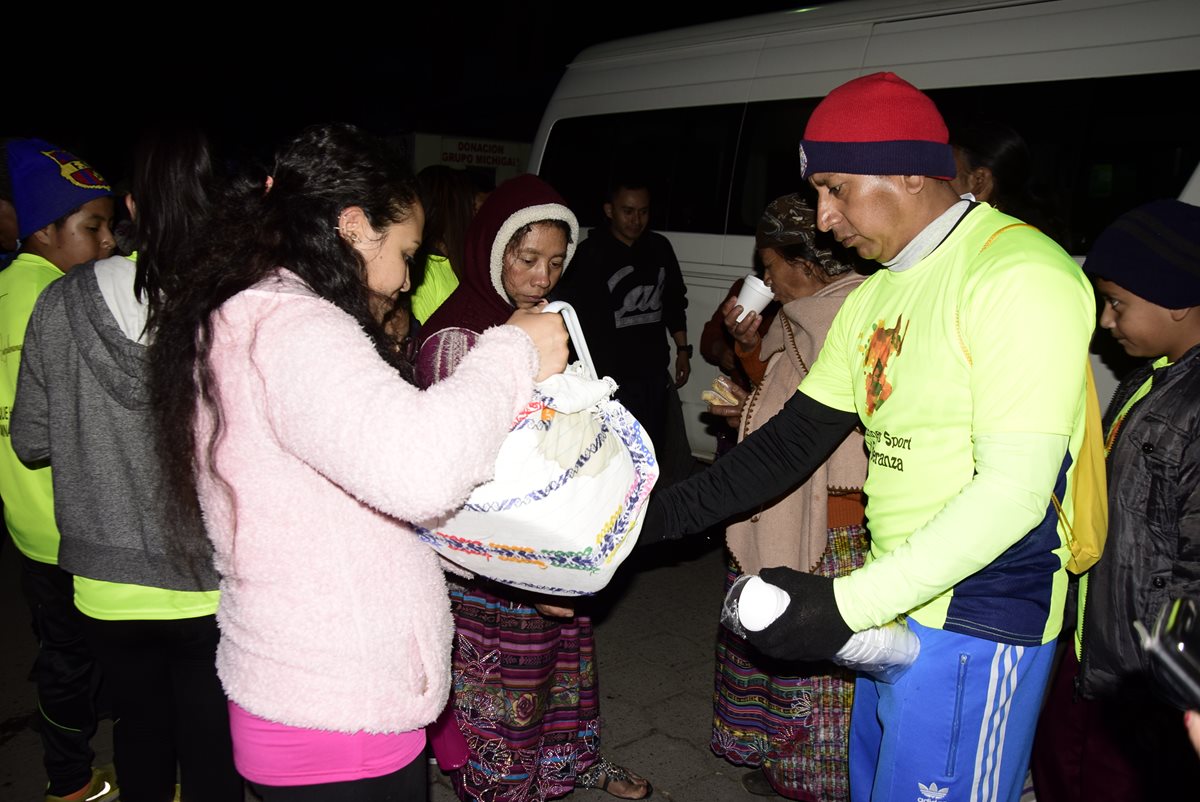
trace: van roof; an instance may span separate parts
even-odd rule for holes
[[[1189,71],[1200,69],[1200,0],[845,0],[834,3],[693,26],[609,42],[586,49],[567,67],[546,111],[553,119],[611,112],[821,96],[853,76],[892,70],[923,89]]]
[[[813,30],[863,22],[917,19],[966,11],[1041,4],[1052,0],[839,0],[827,3],[798,4],[797,8],[684,27],[610,41],[586,48],[573,60],[574,64],[624,57],[676,48],[793,32]]]

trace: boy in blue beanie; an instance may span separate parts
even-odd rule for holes
[[[1200,786],[1200,765],[1179,724],[1183,700],[1164,700],[1148,674],[1149,662],[1132,625],[1135,620],[1151,626],[1163,605],[1175,597],[1200,595],[1200,208],[1172,199],[1145,204],[1116,219],[1097,239],[1084,265],[1103,304],[1100,323],[1130,355],[1148,360],[1122,381],[1105,414],[1109,521],[1107,541],[1100,561],[1082,577],[1075,648],[1066,655],[1055,679],[1039,727],[1033,767],[1038,802],[1108,799],[1136,800],[1177,798],[1177,790]]]
[[[7,427],[15,395],[23,336],[34,305],[43,288],[75,266],[109,256],[115,244],[111,230],[114,209],[111,188],[91,166],[49,143],[34,139],[16,139],[6,142],[7,165],[20,245],[15,260],[0,272],[0,486],[6,525],[21,555],[22,586],[31,610],[39,650],[31,677],[37,686],[44,762],[49,779],[46,802],[83,800],[105,802],[118,798],[115,779],[110,772],[93,769],[90,739],[96,728],[94,705],[95,669],[93,656],[85,641],[81,616],[74,606],[72,576],[58,567],[59,533],[55,523],[50,468],[27,468],[14,454]]]

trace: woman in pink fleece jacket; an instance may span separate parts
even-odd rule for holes
[[[420,242],[423,214],[409,173],[383,143],[347,125],[310,129],[280,152],[272,176],[224,203],[192,265],[196,281],[172,295],[154,325],[155,339],[150,354],[162,459],[177,504],[202,509],[221,579],[217,668],[229,702],[236,766],[266,800],[425,799],[424,729],[447,701],[452,624],[439,560],[402,522],[440,515],[459,507],[473,487],[489,478],[498,448],[536,380],[564,368],[567,340],[558,316],[519,312],[487,333],[451,379],[426,392],[411,385],[412,372],[377,321],[409,283],[408,266]]]

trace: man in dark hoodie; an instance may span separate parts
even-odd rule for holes
[[[642,182],[623,179],[614,186],[603,208],[610,226],[596,226],[577,249],[570,275],[564,278],[556,297],[572,304],[577,311],[598,373],[611,377],[620,385],[616,396],[644,426],[661,455],[663,449],[669,391],[672,383],[679,388],[689,379],[692,348],[688,343],[686,320],[686,291],[678,261],[667,238],[649,230],[650,191]],[[668,339],[668,334],[676,346],[674,368],[671,372]]]

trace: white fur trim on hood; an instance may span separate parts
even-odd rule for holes
[[[565,206],[555,203],[527,206],[510,215],[497,232],[492,244],[490,256],[490,273],[493,286],[500,297],[508,304],[510,300],[503,286],[502,277],[504,251],[509,242],[518,230],[529,224],[549,220],[560,221],[569,225],[570,235],[563,267],[563,273],[567,269],[579,240],[579,227],[577,219],[571,210]]]

